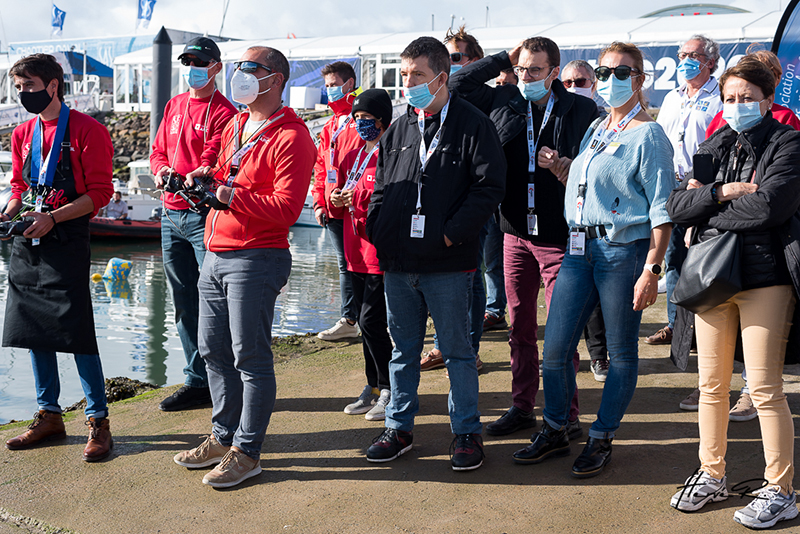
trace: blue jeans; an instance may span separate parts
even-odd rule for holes
[[[345,256],[343,238],[343,219],[329,219],[326,227],[328,231],[328,235],[336,253],[339,272],[339,276],[341,300],[341,316],[349,320],[354,321],[358,320],[359,314],[354,297],[354,291],[350,274],[347,268],[347,262]]]
[[[545,394],[544,419],[555,429],[567,424],[568,414],[575,387],[575,374],[572,360],[586,323],[599,302],[601,303],[609,356],[609,370],[596,420],[589,431],[589,436],[598,439],[613,438],[635,390],[638,376],[638,336],[642,311],[632,311],[634,285],[641,275],[649,247],[649,238],[625,244],[613,243],[605,237],[597,239],[587,239],[585,256],[565,254],[554,288],[547,321],[543,359],[543,382]]]
[[[276,298],[287,281],[291,268],[291,255],[288,249],[275,249],[263,248],[214,253],[207,251],[200,277],[199,351],[206,362],[213,405],[212,414],[213,435],[223,446],[233,445],[252,458],[258,459],[275,402],[276,386],[271,347],[271,329]]]
[[[409,273],[385,272],[384,279],[389,329],[395,343],[389,368],[391,388],[391,400],[386,409],[385,427],[409,432],[413,430],[415,416],[420,407],[417,394],[420,378],[420,354],[425,336],[428,309],[437,328],[440,347],[450,378],[451,388],[447,399],[452,432],[456,434],[481,434],[480,415],[478,411],[478,375],[474,354],[469,341],[469,310],[473,273]]]
[[[504,284],[503,257],[504,236],[494,214],[484,227],[488,231],[483,249],[485,269],[486,303],[485,311],[496,317],[504,317],[507,303]]]
[[[683,226],[675,224],[669,241],[665,256],[665,270],[668,322],[669,328],[674,328],[676,313],[676,305],[671,302],[671,297],[680,276],[680,271],[685,260],[688,252],[684,242],[684,238],[686,230]]]
[[[205,253],[204,238],[205,217],[189,210],[179,210],[165,209],[161,222],[161,238],[164,270],[172,295],[175,311],[175,322],[187,364],[183,371],[186,376],[185,384],[192,387],[208,387],[208,380],[205,363],[199,354],[197,343],[199,298],[197,284]]]
[[[62,411],[58,401],[60,394],[60,382],[57,361],[55,352],[36,350],[30,350],[32,366],[36,389],[37,401],[40,410],[46,410],[59,413]],[[81,383],[87,402],[85,413],[86,417],[102,418],[108,416],[108,411],[103,372],[99,355],[73,354]]]

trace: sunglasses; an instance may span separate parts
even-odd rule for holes
[[[632,72],[638,73],[642,72],[638,69],[623,65],[615,67],[611,67],[603,66],[595,68],[595,72],[597,79],[603,82],[607,81],[613,73],[616,78],[621,81],[627,80],[631,75]]]
[[[209,66],[212,63],[209,61],[204,61],[198,58],[194,57],[189,57],[185,56],[180,59],[181,64],[184,66],[192,66],[204,68]]]
[[[256,72],[258,68],[263,68],[269,73],[274,72],[271,68],[257,62],[249,61],[239,61],[234,63],[235,68],[243,72],[252,74]]]
[[[452,53],[450,54],[450,58],[452,63],[459,63],[462,59],[469,59],[469,57],[471,57],[466,54],[458,52],[459,53]]]
[[[575,78],[577,79],[570,80],[566,79],[561,81],[566,88],[570,88],[574,85],[576,87],[581,88],[585,88],[591,86],[591,81],[586,78]]]

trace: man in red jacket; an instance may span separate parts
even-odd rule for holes
[[[291,266],[288,238],[289,227],[298,219],[308,191],[316,150],[307,128],[291,109],[282,105],[281,96],[289,77],[289,64],[282,52],[266,47],[252,47],[245,51],[231,79],[231,95],[234,101],[247,105],[248,109],[234,118],[223,131],[220,164],[215,168],[203,167],[187,175],[187,185],[191,187],[198,176],[212,175],[219,184],[205,228],[206,253],[199,281],[200,304],[198,348],[206,363],[212,399],[212,434],[197,448],[175,455],[175,462],[185,467],[196,468],[219,464],[203,478],[203,483],[219,488],[234,486],[260,473],[260,452],[276,397],[276,387],[271,346],[271,329],[276,298],[288,278]]]
[[[236,108],[216,89],[214,81],[222,66],[219,48],[213,40],[199,36],[187,43],[179,59],[189,71],[185,74],[190,90],[175,97],[168,102],[154,142],[150,160],[157,187],[162,188],[166,179],[174,172],[184,176],[197,168],[216,165],[223,128],[236,113]],[[197,346],[198,298],[197,284],[205,253],[203,235],[208,208],[193,212],[186,201],[172,192],[163,192],[162,234],[161,239],[164,269],[172,294],[175,310],[175,321],[187,364],[184,370],[185,384],[172,395],[161,402],[159,408],[164,411],[178,411],[211,401],[205,364],[199,354]]]
[[[341,318],[333,327],[318,334],[319,339],[330,341],[358,337],[357,323],[359,314],[354,299],[354,294],[351,276],[347,269],[343,241],[343,220],[337,216],[330,202],[330,195],[333,190],[342,188],[347,177],[338,172],[343,157],[351,151],[362,147],[365,143],[357,134],[351,113],[356,87],[356,76],[353,67],[348,63],[339,61],[327,65],[321,70],[326,86],[329,106],[335,115],[326,123],[321,132],[314,172],[314,186],[312,192],[314,203],[315,216],[319,224],[326,228],[337,255],[341,298]]]

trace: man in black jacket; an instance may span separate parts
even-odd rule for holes
[[[453,76],[451,88],[490,117],[497,129],[507,158],[506,191],[500,209],[500,226],[504,234],[504,263],[505,285],[512,328],[509,335],[513,405],[499,420],[487,425],[487,434],[504,435],[536,425],[533,409],[539,385],[539,358],[537,346],[537,302],[540,285],[544,281],[546,303],[548,307],[552,290],[567,244],[568,230],[564,216],[564,194],[570,163],[579,152],[580,142],[599,112],[591,99],[568,92],[559,80],[560,50],[552,40],[542,37],[533,37],[526,40],[509,52],[501,52],[466,66]],[[520,80],[518,86],[489,87],[486,83],[511,66]],[[569,436],[574,439],[582,434],[578,419],[577,392],[570,411]],[[577,371],[578,356],[576,352],[574,365]]]
[[[381,140],[374,192],[371,199],[366,227],[369,238],[376,247],[381,269],[385,272],[385,288],[389,327],[395,344],[390,365],[391,401],[386,408],[385,431],[366,452],[369,462],[387,462],[411,449],[414,418],[419,406],[417,395],[420,372],[420,360],[429,309],[437,328],[440,346],[452,385],[448,401],[452,432],[456,434],[452,466],[454,470],[471,470],[482,466],[483,451],[478,403],[478,377],[474,352],[470,345],[468,313],[472,279],[477,268],[479,232],[503,196],[506,165],[498,135],[488,118],[463,99],[449,93],[447,86],[450,61],[446,47],[436,39],[424,36],[412,42],[401,54],[401,73],[409,105],[405,115],[396,120]]]

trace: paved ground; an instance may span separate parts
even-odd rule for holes
[[[113,533],[170,532],[215,533],[231,531],[304,533],[397,532],[432,533],[495,532],[619,533],[636,532],[713,533],[746,532],[732,520],[733,511],[748,501],[736,497],[694,514],[682,514],[667,506],[674,489],[698,466],[696,413],[680,412],[678,404],[696,385],[696,360],[692,359],[689,373],[679,373],[668,359],[668,348],[640,344],[641,359],[638,388],[614,444],[613,460],[603,474],[593,479],[575,480],[568,473],[585,440],[573,442],[572,455],[535,466],[518,466],[511,462],[511,454],[528,443],[529,430],[501,438],[486,437],[486,463],[479,471],[455,473],[450,469],[448,451],[451,439],[446,411],[448,384],[443,369],[423,374],[420,388],[421,408],[415,430],[414,449],[395,461],[381,466],[364,461],[364,452],[383,425],[341,413],[344,406],[360,393],[364,383],[360,344],[327,344],[306,339],[298,349],[304,356],[277,365],[278,399],[262,455],[263,474],[231,490],[217,491],[200,483],[205,470],[189,471],[172,463],[174,453],[198,445],[210,428],[210,408],[168,414],[158,411],[157,404],[169,391],[156,392],[112,405],[112,428],[116,444],[113,456],[104,463],[87,464],[79,459],[87,436],[80,416],[67,421],[68,439],[48,447],[25,451],[0,450],[0,533],[44,532]],[[510,372],[505,331],[485,334],[481,355],[486,365],[480,379],[480,406],[485,424],[500,416],[510,404]],[[728,485],[761,476],[763,467],[758,420],[730,425]],[[594,381],[585,358],[578,377],[584,429],[588,429],[598,405],[603,385]],[[793,413],[800,413],[800,369],[787,367],[786,388]],[[641,336],[648,335],[661,326],[665,311],[663,294],[656,306],[645,313]],[[19,425],[0,427],[0,439],[5,440],[19,432]],[[779,525],[775,530],[800,532],[800,519]],[[540,418],[543,399],[540,395],[536,412]],[[741,377],[736,375],[733,388],[741,387]]]

